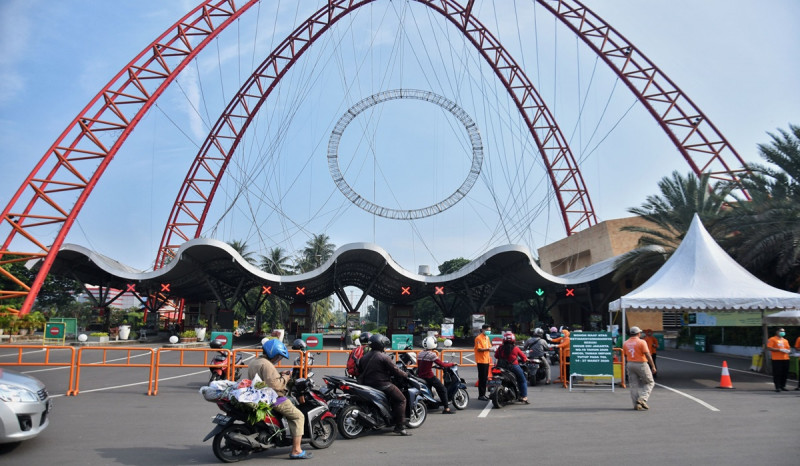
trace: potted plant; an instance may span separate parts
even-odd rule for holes
[[[118,331],[119,339],[124,340],[128,340],[130,336],[131,331],[131,327],[126,320],[118,327]]]
[[[195,331],[196,330],[185,330],[179,334],[181,344],[182,343],[187,343],[196,342],[197,340],[197,335]]]
[[[11,316],[7,315],[0,315],[0,335],[2,335],[6,333],[10,334]]]
[[[89,335],[92,337],[96,337],[100,343],[108,343],[109,341],[109,334],[105,332],[94,332]]]

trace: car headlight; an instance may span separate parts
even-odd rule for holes
[[[38,402],[39,400],[37,394],[29,390],[19,387],[6,384],[0,384],[0,400],[7,402]]]

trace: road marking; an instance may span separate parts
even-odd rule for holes
[[[718,412],[721,410],[697,398],[686,393],[680,391],[676,389],[660,384],[656,383],[655,385],[665,389],[669,390],[685,397],[700,404],[705,407],[712,411]]]
[[[491,401],[488,401],[486,406],[481,412],[478,416],[479,418],[483,418],[487,417],[489,412],[491,411],[493,406]]]
[[[721,370],[721,366],[703,363],[674,358],[664,357],[658,354],[658,359],[665,359],[685,363],[703,366],[708,367],[717,368]],[[729,368],[729,372],[736,372],[743,373],[765,377],[770,377],[772,376],[761,373],[753,371]]]

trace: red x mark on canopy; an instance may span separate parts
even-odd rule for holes
[[[305,287],[296,287],[296,295],[305,295]]]
[[[401,287],[401,295],[410,295],[410,287]]]
[[[135,293],[135,284],[126,284],[127,290],[126,288],[126,292],[130,292]]]
[[[442,286],[443,287],[436,286],[435,289],[435,294],[438,295],[443,295],[444,293],[444,287]]]
[[[271,294],[271,286],[262,286],[262,295],[267,294]]]
[[[168,283],[164,284],[161,284],[161,292],[170,292],[170,284]]]
[[[568,297],[570,296],[574,297],[574,288],[567,288],[566,291],[566,296]]]

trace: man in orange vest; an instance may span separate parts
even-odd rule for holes
[[[479,395],[478,399],[482,401],[490,400],[485,396],[488,377],[489,367],[491,363],[491,352],[493,348],[492,344],[488,336],[491,332],[491,326],[484,323],[480,334],[475,337],[474,344],[475,361],[478,369],[478,387]]]
[[[657,372],[646,342],[640,338],[641,329],[635,326],[630,328],[630,338],[623,343],[623,350],[627,359],[626,368],[634,409],[639,411],[649,409],[647,402],[654,385],[653,374]]]
[[[794,347],[799,353],[800,351],[800,337],[799,335],[795,342]],[[800,390],[800,377],[798,377],[798,385],[795,389],[796,391]]]
[[[779,327],[774,336],[769,339],[767,343],[767,348],[771,355],[772,360],[773,380],[776,392],[787,391],[787,388],[785,387],[788,375],[790,356],[789,357],[790,349],[789,342],[785,338],[785,330]]]

